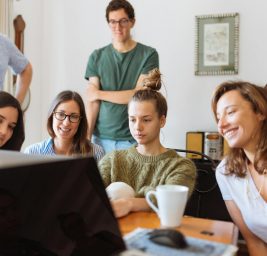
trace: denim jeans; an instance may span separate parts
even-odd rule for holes
[[[92,142],[101,146],[102,146],[106,154],[114,150],[125,149],[127,149],[132,146],[136,144],[136,142],[134,139],[130,140],[118,140],[102,139],[96,136],[93,136],[92,141]]]

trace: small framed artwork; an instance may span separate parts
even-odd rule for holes
[[[239,43],[239,13],[225,13],[227,14],[206,15],[196,16],[196,29],[195,52],[195,75],[229,75],[238,74]]]

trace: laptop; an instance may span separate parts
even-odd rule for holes
[[[44,256],[109,255],[117,255],[126,249],[117,221],[114,215],[105,191],[103,183],[94,159],[89,157],[79,158],[31,156],[20,153],[7,151],[0,151],[0,255],[37,255]]]
[[[110,256],[120,255],[118,256],[173,255],[187,256],[197,255],[234,255],[236,249],[228,245],[187,237],[189,247],[185,250],[180,250],[155,244],[149,238],[150,229],[137,229],[123,238],[120,232],[118,224],[113,212],[94,158],[47,156],[28,155],[16,152],[0,150],[0,256]]]

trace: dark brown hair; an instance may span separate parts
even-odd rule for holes
[[[88,126],[86,116],[85,107],[82,99],[80,95],[76,92],[67,90],[68,91],[63,91],[56,96],[51,105],[50,109],[48,113],[47,128],[49,135],[54,139],[56,135],[55,134],[53,128],[53,113],[56,109],[61,103],[73,100],[74,101],[78,104],[80,110],[80,114],[81,118],[78,129],[73,139],[73,144],[71,152],[73,154],[80,154],[85,155],[89,153],[91,153],[91,149],[90,144],[87,138],[87,132]]]
[[[0,108],[11,107],[17,109],[18,113],[18,119],[11,138],[1,147],[1,149],[10,150],[20,151],[22,145],[25,139],[24,123],[23,119],[23,115],[20,104],[17,99],[10,94],[6,92],[2,91],[0,91]]]
[[[109,4],[106,9],[106,19],[108,23],[109,21],[109,13],[113,11],[116,11],[120,9],[124,9],[124,10],[128,16],[128,17],[130,20],[134,20],[135,18],[135,14],[133,6],[126,0],[113,0],[109,2]]]
[[[212,100],[212,109],[216,120],[218,123],[217,114],[217,104],[220,98],[227,92],[234,90],[238,91],[243,98],[250,103],[252,109],[255,113],[263,115],[265,118],[262,122],[259,132],[259,141],[256,152],[255,157],[254,166],[258,173],[262,174],[267,167],[267,91],[265,88],[252,84],[248,82],[238,81],[229,81],[223,83],[217,87],[214,93]],[[248,160],[242,148],[230,148],[226,160],[226,168],[229,174],[235,174],[240,177],[244,177],[246,174]]]
[[[136,91],[135,93],[130,101],[130,103],[134,101],[138,102],[147,101],[152,101],[155,103],[155,107],[159,117],[163,116],[167,117],[167,111],[168,109],[166,100],[164,96],[159,92],[158,92],[161,88],[161,74],[158,68],[155,68],[149,72],[148,76],[144,81],[144,87],[146,88]]]

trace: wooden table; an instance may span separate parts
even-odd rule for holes
[[[181,231],[184,235],[207,240],[236,245],[238,237],[238,228],[231,222],[212,220],[192,217],[188,216],[184,216],[181,225],[177,230]],[[160,223],[159,219],[155,213],[151,212],[138,212],[136,213],[132,213],[124,217],[119,219],[119,224],[122,234],[124,235],[132,231],[138,227],[145,228],[160,228]]]

